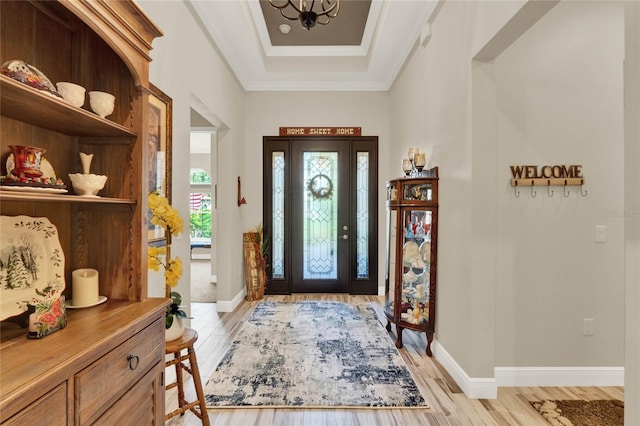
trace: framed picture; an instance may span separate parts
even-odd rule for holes
[[[154,191],[165,197],[171,202],[171,150],[172,136],[171,132],[172,126],[172,99],[154,85],[150,83],[149,107],[148,158],[148,193]],[[165,230],[159,226],[153,225],[149,220],[148,237],[149,243],[155,245],[161,244],[166,239]]]

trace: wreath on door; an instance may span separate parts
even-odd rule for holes
[[[318,174],[311,179],[308,184],[308,189],[312,196],[316,199],[327,199],[331,197],[333,192],[333,184],[331,179],[327,175],[323,174]]]

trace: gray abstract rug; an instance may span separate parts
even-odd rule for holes
[[[311,407],[428,407],[417,386],[386,330],[377,319],[372,307],[364,305],[352,305],[339,302],[301,302],[283,303],[262,301],[257,306],[205,386],[204,391],[208,407],[290,407],[294,406]]]

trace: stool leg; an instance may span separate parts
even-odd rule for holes
[[[183,407],[186,403],[184,392],[183,378],[182,369],[182,362],[175,363],[176,377],[178,392],[178,407]],[[173,354],[177,360],[181,357],[181,351],[179,351]],[[181,415],[185,415],[182,412]]]
[[[196,354],[192,345],[188,349],[191,371],[192,369],[192,375],[194,382],[197,397],[199,402],[200,410],[202,416],[201,419],[204,426],[209,426],[210,424],[208,414],[206,407],[206,402],[204,396],[199,370],[196,358]]]

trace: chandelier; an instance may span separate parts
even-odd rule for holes
[[[282,4],[274,3],[274,0],[269,0],[270,4],[274,7],[278,9],[283,17],[291,21],[299,20],[304,28],[309,30],[317,24],[323,25],[327,25],[331,20],[337,16],[340,8],[340,0],[320,0],[316,2],[316,0],[311,0],[311,4],[309,7],[307,2],[302,0],[288,0]],[[294,10],[297,15],[292,17],[287,15],[293,13]],[[319,4],[319,8],[314,9],[317,2]]]

